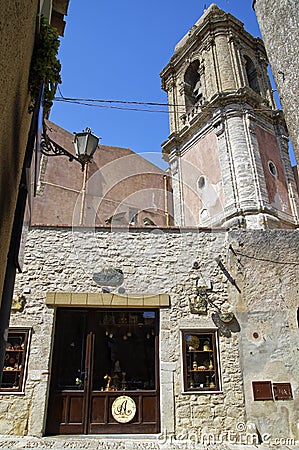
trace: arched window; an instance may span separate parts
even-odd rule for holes
[[[184,80],[184,86],[185,102],[187,110],[197,103],[201,101],[203,96],[201,80],[199,73],[198,75],[199,62],[197,59],[190,64],[185,73]]]
[[[247,56],[245,56],[246,63],[245,66],[246,73],[249,86],[252,89],[257,93],[260,94],[260,90],[256,68],[252,60]]]

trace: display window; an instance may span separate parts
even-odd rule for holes
[[[91,315],[87,313],[76,313],[72,311],[66,311],[63,316],[64,320],[64,325],[60,332],[58,348],[66,350],[59,354],[59,359],[57,379],[57,389],[83,389],[86,372],[86,349],[92,354],[92,389],[102,391],[155,389],[156,385],[155,368],[156,313],[154,311],[110,312],[95,311]],[[86,338],[87,328],[94,329],[94,341],[87,346]]]
[[[25,377],[28,360],[28,354],[30,330],[29,328],[10,328],[8,334],[4,364],[2,376],[1,393],[19,393],[24,392],[25,382]]]
[[[213,392],[220,391],[219,361],[218,354],[218,344],[216,331],[212,330],[185,330],[182,331],[183,363],[183,378],[184,392]]]

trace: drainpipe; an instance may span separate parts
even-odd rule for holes
[[[166,223],[166,226],[169,227],[169,220],[168,203],[168,179],[167,175],[165,175],[163,176],[164,182],[164,207]]]

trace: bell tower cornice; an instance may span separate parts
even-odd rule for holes
[[[261,103],[261,99],[259,95],[252,92],[250,88],[244,87],[238,91],[216,96],[212,101],[203,105],[196,105],[186,114],[182,114],[179,119],[183,126],[178,127],[178,132],[170,134],[169,139],[162,144],[163,155],[166,156],[170,151],[175,141],[176,148],[179,148],[182,142],[187,138],[193,135],[196,130],[201,129],[201,127],[209,122],[220,112],[226,117],[239,116],[249,112],[255,116],[257,111],[261,123],[264,123],[263,128],[268,129],[278,124],[286,130],[286,126],[283,114],[281,110],[272,110],[267,102]]]

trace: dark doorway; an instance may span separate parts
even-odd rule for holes
[[[56,328],[46,431],[47,434],[148,433],[156,433],[160,431],[159,426],[158,331],[158,310],[121,310],[71,309],[57,309]],[[113,418],[112,405],[115,399],[123,395],[128,396],[136,403],[136,413],[129,423],[121,423]]]

